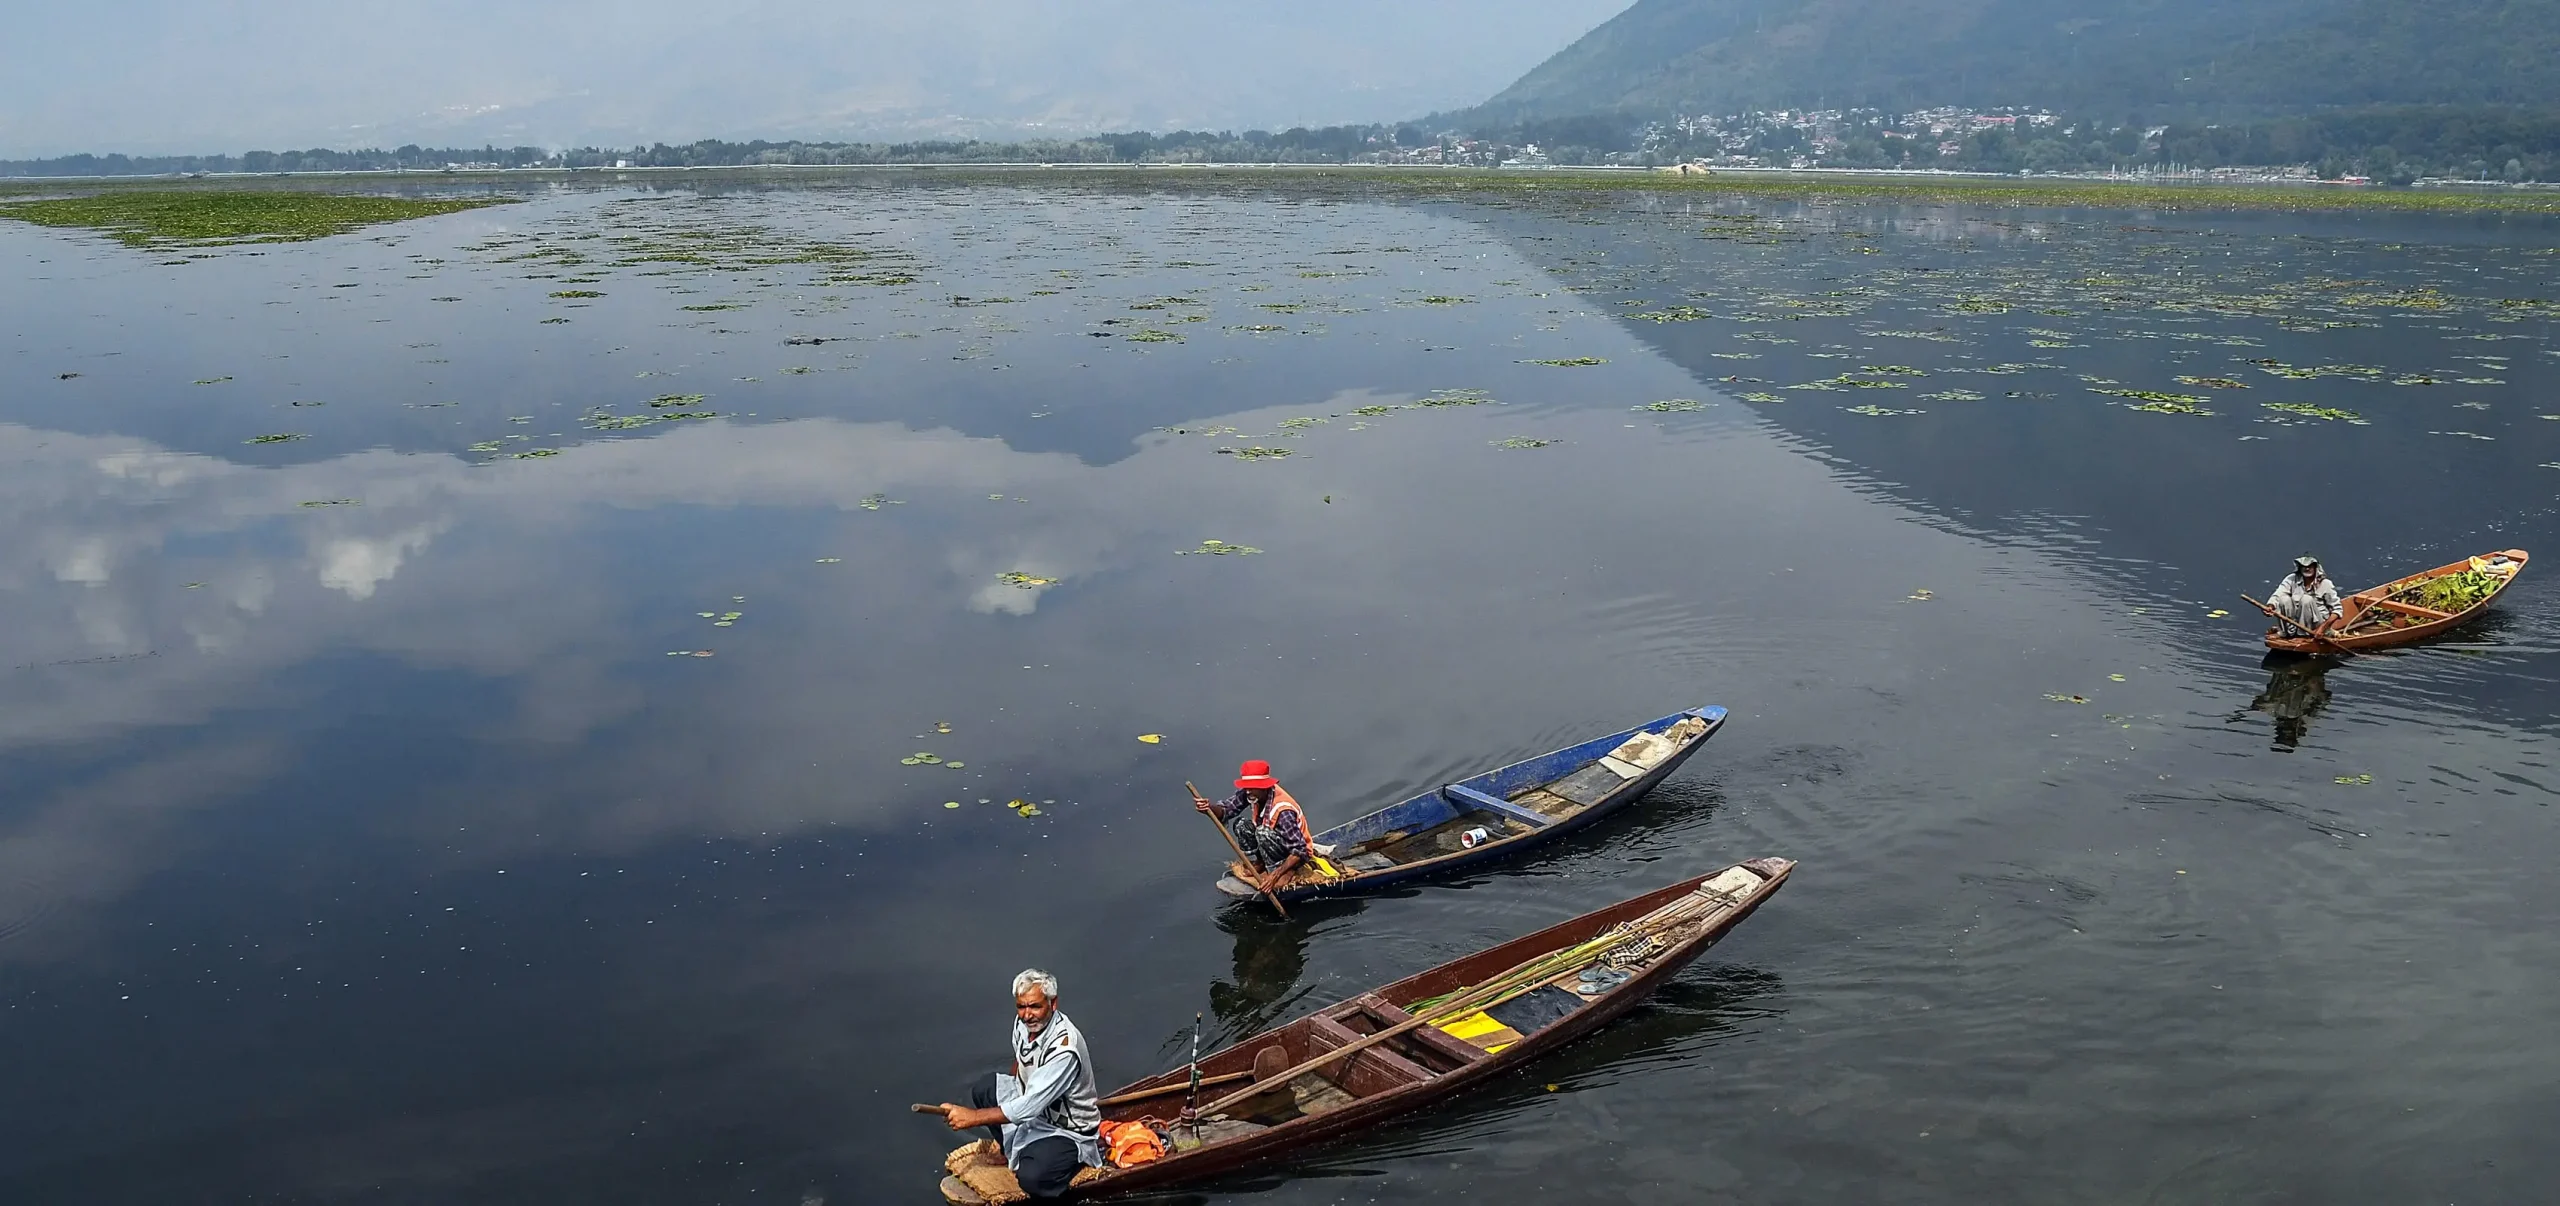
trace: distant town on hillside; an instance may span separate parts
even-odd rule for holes
[[[1519,168],[1601,166],[1629,168],[1945,170],[1966,172],[2313,179],[2400,184],[2453,181],[2526,185],[2560,183],[2560,116],[2453,106],[2407,106],[2232,123],[2135,125],[2033,108],[1977,109],[1948,105],[1897,113],[1868,109],[1781,110],[1679,116],[1658,120],[1597,116],[1449,126],[1423,122],[1236,132],[1118,133],[1036,142],[936,141],[881,143],[710,140],[619,148],[428,148],[411,145],[389,150],[308,150],[197,156],[79,155],[0,163],[0,176],[39,177],[323,172],[1011,163],[1098,164],[1368,164]]]

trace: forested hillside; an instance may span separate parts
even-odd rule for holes
[[[2560,0],[1885,0],[1638,0],[1630,9],[1569,46],[1472,113],[1479,120],[1506,121],[1614,113],[1650,116],[1809,107],[2033,106],[2078,112],[2175,118],[2263,117],[2323,107],[2422,104],[2543,106],[2560,103]]]

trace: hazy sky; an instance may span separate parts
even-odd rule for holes
[[[493,141],[545,145],[732,137],[825,137],[1191,127],[1246,128],[1396,119],[1480,101],[1631,2],[1624,0],[654,0],[34,0],[0,17],[0,157],[81,151],[202,152],[285,147]]]

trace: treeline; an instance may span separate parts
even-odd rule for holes
[[[702,140],[690,143],[552,151],[534,147],[428,148],[411,145],[395,149],[256,151],[235,155],[174,156],[76,155],[48,159],[0,161],[0,175],[37,177],[211,173],[327,172],[499,168],[719,167],[761,165],[858,165],[1023,162],[1066,163],[1342,163],[1389,157],[1401,150],[1433,145],[1434,135],[1418,126],[1379,124],[1264,131],[1195,131],[1110,133],[1080,139],[1022,141],[930,140],[890,143]]]
[[[807,166],[1028,162],[1068,164],[1425,162],[1490,166],[1534,145],[1555,164],[1663,164],[1730,153],[1722,141],[1614,114],[1489,124],[1450,131],[1415,122],[1259,131],[1112,132],[1079,139],[1030,141],[932,140],[891,143],[702,140],[690,143],[551,151],[535,147],[258,151],[235,155],[142,157],[109,154],[0,162],[0,176],[62,176],[536,168]],[[1827,167],[1942,168],[1998,172],[2079,172],[2152,168],[2310,165],[2327,178],[2356,174],[2401,184],[2425,177],[2560,183],[2560,111],[2458,106],[2411,106],[2339,111],[2242,123],[2145,127],[2130,121],[2066,115],[2047,125],[1996,126],[1946,138],[1897,131],[1879,114],[1852,119],[1826,131],[1836,142],[1824,143],[1813,128],[1770,121],[1751,131],[1744,152],[1781,164],[1800,157]]]
[[[145,156],[79,154],[51,159],[0,161],[0,175],[48,177],[250,172],[435,170],[466,164],[513,168],[557,165],[555,153],[536,147],[426,148],[410,145],[396,149],[252,151],[237,155]]]

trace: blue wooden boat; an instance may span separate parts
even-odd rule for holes
[[[1672,714],[1644,724],[1454,782],[1317,833],[1314,838],[1331,872],[1309,867],[1276,893],[1281,902],[1373,892],[1505,858],[1589,824],[1639,798],[1672,773],[1726,723],[1726,708],[1706,706]],[[1261,898],[1239,866],[1231,865],[1217,887],[1232,898]]]

